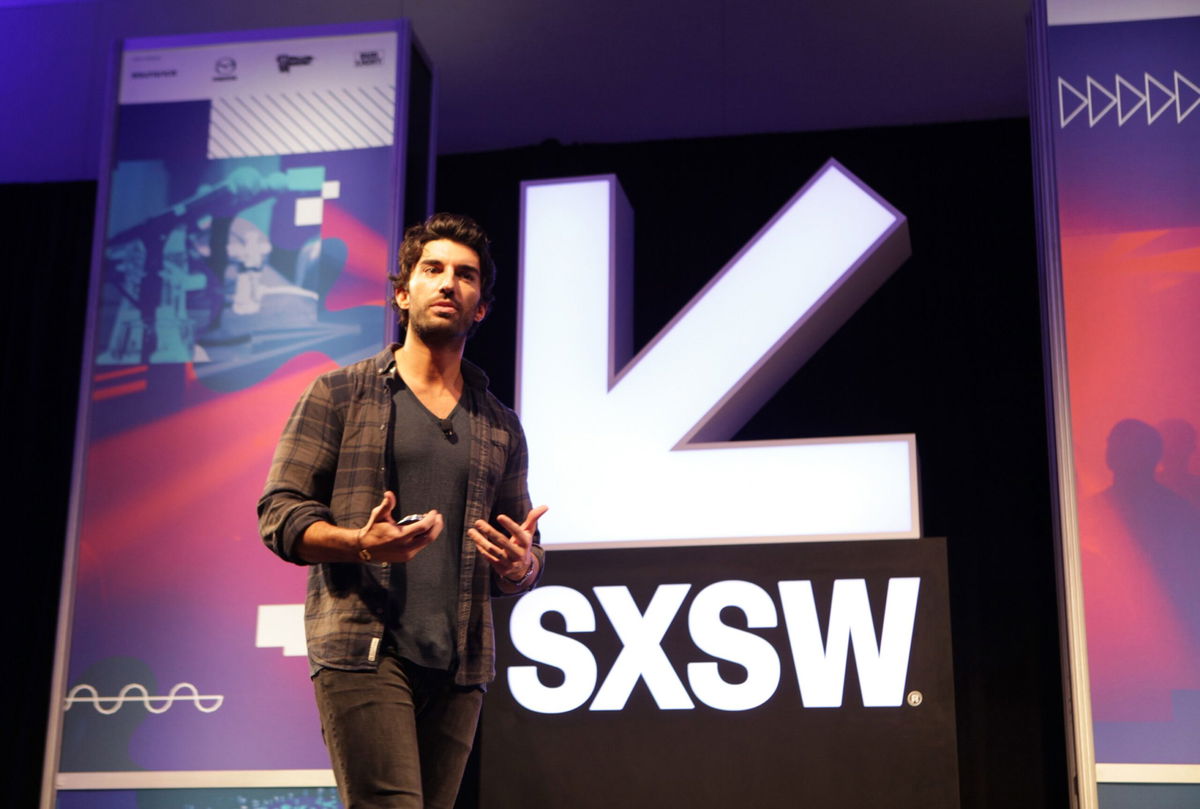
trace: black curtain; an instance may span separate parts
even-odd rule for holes
[[[2,759],[8,806],[36,806],[40,787],[69,496],[96,186],[93,182],[0,185],[0,242],[6,246],[2,300],[2,367],[7,478],[11,499],[6,540],[8,554],[2,608],[6,652],[3,666],[4,700],[0,701],[0,725],[10,737],[9,753]]]

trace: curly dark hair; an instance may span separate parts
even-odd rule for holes
[[[444,239],[466,246],[475,251],[479,258],[480,266],[480,301],[490,306],[494,296],[496,268],[490,253],[490,242],[486,233],[473,219],[465,215],[446,213],[435,213],[422,223],[406,229],[398,254],[398,272],[389,276],[393,290],[392,305],[396,312],[402,342],[408,325],[408,311],[400,308],[395,299],[396,293],[407,288],[412,271],[420,259],[426,244],[433,241]],[[479,326],[477,322],[472,328],[471,333]]]

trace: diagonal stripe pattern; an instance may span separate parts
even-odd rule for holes
[[[292,91],[252,95],[220,97],[213,100],[210,111],[207,157],[211,159],[309,153],[392,146],[394,134],[395,86],[382,86]]]

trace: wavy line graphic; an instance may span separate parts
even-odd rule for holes
[[[222,707],[224,695],[201,695],[192,683],[177,683],[166,696],[151,696],[145,687],[137,682],[125,685],[115,697],[102,697],[93,686],[86,684],[76,685],[69,691],[65,699],[65,710],[69,710],[75,703],[91,703],[100,714],[112,715],[127,703],[142,702],[148,711],[155,714],[161,714],[169,710],[176,701],[193,702],[197,710],[206,713],[211,713]],[[182,696],[180,692],[191,692]],[[210,701],[206,706],[205,700]]]

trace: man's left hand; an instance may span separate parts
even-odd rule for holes
[[[520,524],[506,515],[498,515],[497,520],[504,532],[482,520],[478,520],[467,532],[479,551],[490,563],[493,569],[501,579],[513,585],[519,584],[536,563],[536,558],[530,549],[539,518],[549,509],[545,505],[532,508]]]

